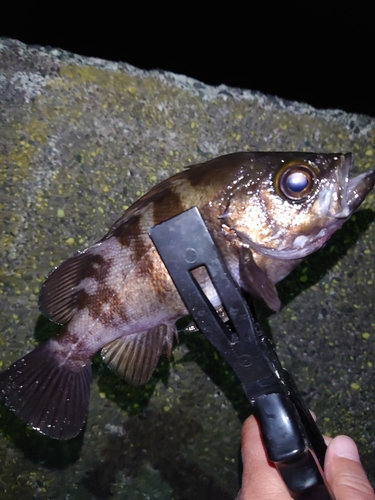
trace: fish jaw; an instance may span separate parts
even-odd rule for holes
[[[303,258],[312,253],[320,249],[331,237],[352,215],[364,200],[375,184],[375,171],[373,170],[361,174],[351,179],[349,177],[349,173],[352,166],[352,154],[348,153],[340,156],[337,169],[335,169],[331,178],[326,180],[326,185],[329,187],[322,190],[314,208],[318,213],[317,217],[324,223],[316,226],[320,230],[315,234],[314,230],[310,235],[301,235],[296,237],[293,245],[296,251],[294,255],[290,254],[290,258]]]
[[[319,195],[319,206],[317,210],[323,215],[346,221],[361,204],[375,184],[375,171],[372,170],[361,174],[351,179],[349,177],[353,162],[351,152],[340,156],[337,161],[337,165],[332,172],[332,175],[323,181],[324,185],[321,189]]]
[[[349,180],[348,187],[348,203],[351,213],[350,215],[357,209],[375,185],[375,170],[374,170],[361,174],[354,178]]]
[[[242,243],[253,251],[255,260],[260,267],[264,268],[268,258],[283,260],[294,260],[298,263],[302,259],[321,248],[329,239],[351,216],[364,200],[375,184],[375,170],[368,171],[349,180],[349,174],[352,163],[352,156],[350,152],[344,155],[336,155],[332,160],[329,171],[319,179],[317,191],[314,199],[306,202],[306,206],[289,204],[278,199],[271,211],[275,220],[289,219],[292,223],[281,226],[270,223],[266,224],[267,230],[262,241],[257,241],[244,231],[240,229],[233,228]],[[282,277],[275,277],[275,281],[281,280],[287,274],[283,273]],[[263,203],[270,205],[270,200],[266,197]]]

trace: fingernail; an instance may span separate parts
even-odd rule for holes
[[[333,448],[336,455],[343,458],[349,459],[355,462],[360,463],[360,459],[357,447],[354,441],[350,437],[346,436],[338,436],[332,440],[329,446]]]

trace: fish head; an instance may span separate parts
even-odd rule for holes
[[[241,182],[231,186],[231,195],[222,221],[229,232],[233,232],[243,245],[250,248],[255,262],[268,276],[274,284],[284,278],[303,258],[321,248],[331,236],[338,229],[347,221],[362,202],[375,184],[375,171],[369,171],[351,179],[349,175],[352,164],[352,153],[342,154],[289,153],[265,153],[251,159],[243,166]]]

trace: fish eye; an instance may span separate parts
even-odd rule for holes
[[[276,173],[274,179],[274,186],[277,193],[281,196],[291,201],[298,202],[302,202],[309,196],[313,189],[317,176],[317,167],[309,162],[307,163],[300,161],[294,161],[283,165]]]

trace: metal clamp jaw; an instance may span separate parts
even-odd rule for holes
[[[294,499],[306,500],[316,498],[320,500],[334,500],[325,479],[323,470],[326,447],[323,438],[310,413],[304,404],[289,373],[282,368],[274,348],[262,330],[257,320],[231,276],[198,210],[194,207],[150,229],[149,234],[196,325],[231,366],[241,382],[244,392],[254,408],[254,414],[258,420],[269,459],[275,464]],[[220,298],[223,307],[230,321],[230,326],[221,319],[191,272],[201,266],[205,267]]]

